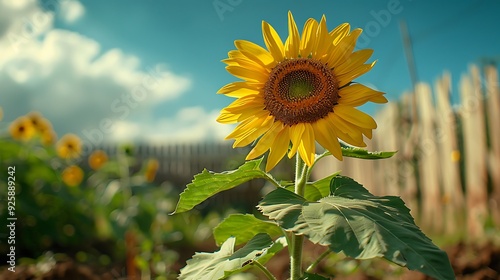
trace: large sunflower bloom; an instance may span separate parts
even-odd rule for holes
[[[242,80],[225,85],[217,92],[238,99],[221,111],[217,120],[222,123],[240,123],[226,139],[235,139],[233,147],[242,147],[250,144],[261,137],[245,159],[249,160],[260,156],[269,150],[265,171],[271,170],[288,152],[288,157],[293,157],[297,152],[308,166],[312,166],[315,156],[315,141],[327,149],[338,159],[343,160],[339,139],[358,147],[365,147],[363,136],[372,138],[372,130],[377,126],[373,118],[355,108],[369,101],[377,103],[388,102],[381,92],[377,91],[351,81],[367,72],[374,66],[375,62],[366,64],[373,51],[366,49],[353,52],[356,41],[362,30],[358,29],[351,31],[349,24],[345,23],[328,32],[325,15],[319,23],[313,19],[307,19],[301,36],[290,11],[288,17],[289,36],[284,43],[272,26],[263,21],[262,26],[263,36],[267,50],[256,44],[243,40],[235,41],[236,50],[230,51],[225,61],[227,71]]]

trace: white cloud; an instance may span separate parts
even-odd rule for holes
[[[19,48],[23,45],[33,40],[51,28],[53,24],[53,14],[40,8],[37,0],[4,0],[0,2],[0,49],[19,52]]]
[[[226,125],[216,122],[216,119],[219,114],[219,110],[210,111],[206,111],[203,107],[190,107],[181,109],[173,118],[165,118],[152,122],[143,123],[131,122],[120,122],[115,124],[113,136],[117,138],[113,140],[124,141],[146,141],[158,143],[174,142],[177,143],[195,142],[207,140],[216,141],[222,141],[231,131],[234,127],[230,125]]]
[[[125,138],[143,132],[142,126],[127,126],[130,118],[152,110],[161,103],[178,97],[190,87],[191,79],[172,72],[165,65],[159,64],[142,70],[140,58],[125,53],[118,48],[103,52],[99,43],[78,33],[53,28],[53,14],[39,7],[34,0],[13,1],[0,0],[0,89],[2,97],[0,104],[4,110],[4,120],[8,121],[28,112],[38,111],[51,120],[59,135],[70,132],[82,134],[86,132],[98,138],[94,132],[98,129],[102,132],[111,122],[117,128],[115,138]],[[32,20],[33,33],[23,33],[26,20]],[[9,15],[18,15],[20,19]]]
[[[72,23],[76,21],[81,18],[84,14],[85,12],[85,8],[79,1],[73,0],[65,0],[60,2],[60,12],[59,14],[64,21],[68,23]]]

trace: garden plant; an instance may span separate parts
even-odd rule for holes
[[[179,279],[223,279],[254,267],[260,269],[268,279],[276,279],[266,266],[267,262],[280,251],[288,249],[290,260],[290,279],[329,279],[332,275],[319,275],[315,269],[322,259],[332,254],[342,252],[348,257],[360,260],[381,257],[391,262],[423,273],[436,279],[454,279],[454,274],[446,253],[438,248],[419,228],[402,200],[394,196],[375,196],[353,179],[337,173],[311,182],[311,172],[319,160],[330,155],[341,161],[345,157],[373,160],[390,158],[395,152],[370,152],[361,148],[366,147],[364,138],[372,138],[372,132],[377,126],[373,118],[355,108],[368,102],[387,103],[384,93],[355,82],[356,78],[366,73],[374,66],[376,62],[366,63],[374,51],[367,49],[354,51],[361,29],[351,30],[349,23],[342,24],[332,30],[328,30],[325,15],[319,21],[308,18],[300,34],[291,12],[288,12],[288,37],[283,41],[273,27],[266,22],[262,22],[262,32],[266,48],[245,40],[235,40],[236,50],[232,50],[224,61],[228,72],[240,79],[221,88],[218,93],[237,99],[221,111],[218,121],[225,124],[237,123],[236,129],[226,137],[234,140],[234,147],[253,146],[244,164],[235,170],[216,173],[205,170],[194,178],[181,195],[174,214],[185,212],[220,192],[234,188],[252,179],[263,178],[275,187],[265,195],[257,206],[262,215],[233,214],[225,218],[212,232],[221,249],[212,253],[196,253],[182,270]],[[270,172],[285,157],[296,162],[294,181],[278,181]],[[304,239],[324,247],[324,253],[311,263],[303,263]]]

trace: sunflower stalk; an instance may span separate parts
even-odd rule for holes
[[[304,237],[303,235],[292,235],[292,242],[290,248],[289,247],[290,253],[291,276],[291,280],[299,280],[302,276],[302,256]],[[295,193],[303,197],[309,169],[305,163],[302,159],[298,153],[296,156],[295,185]]]

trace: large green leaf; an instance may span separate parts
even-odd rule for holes
[[[256,160],[248,161],[236,170],[219,173],[210,172],[205,169],[202,173],[195,175],[193,180],[180,195],[180,198],[175,210],[174,213],[179,213],[187,211],[214,195],[218,193],[235,187],[250,180],[258,178],[264,178],[274,182],[271,176],[260,169],[260,165],[263,159],[262,158]]]
[[[415,224],[409,210],[400,198],[392,196],[377,197],[371,194],[359,184],[348,177],[337,176],[332,180],[331,191],[332,195],[321,199],[316,202],[309,202],[300,196],[283,188],[279,188],[266,195],[259,206],[263,213],[272,219],[277,220],[283,228],[296,234],[304,234],[313,242],[328,246],[333,251],[338,252],[342,251],[348,256],[358,259],[366,259],[376,257],[383,257],[390,261],[413,270],[417,270],[437,279],[454,279],[454,274],[446,254],[430,241]]]
[[[218,245],[232,236],[236,238],[235,245],[246,243],[254,236],[259,233],[266,233],[272,236],[283,235],[282,229],[273,222],[263,221],[250,214],[232,214],[221,222],[214,230],[214,237]]]
[[[264,263],[273,255],[286,246],[282,239],[278,239],[275,243],[267,234],[261,233],[254,237],[242,248],[234,252],[235,242],[235,238],[231,237],[224,242],[219,251],[212,253],[196,253],[193,258],[187,261],[187,265],[182,269],[178,279],[195,280],[210,280],[223,279],[231,275],[245,270],[249,268],[248,264],[252,261],[257,261]]]

